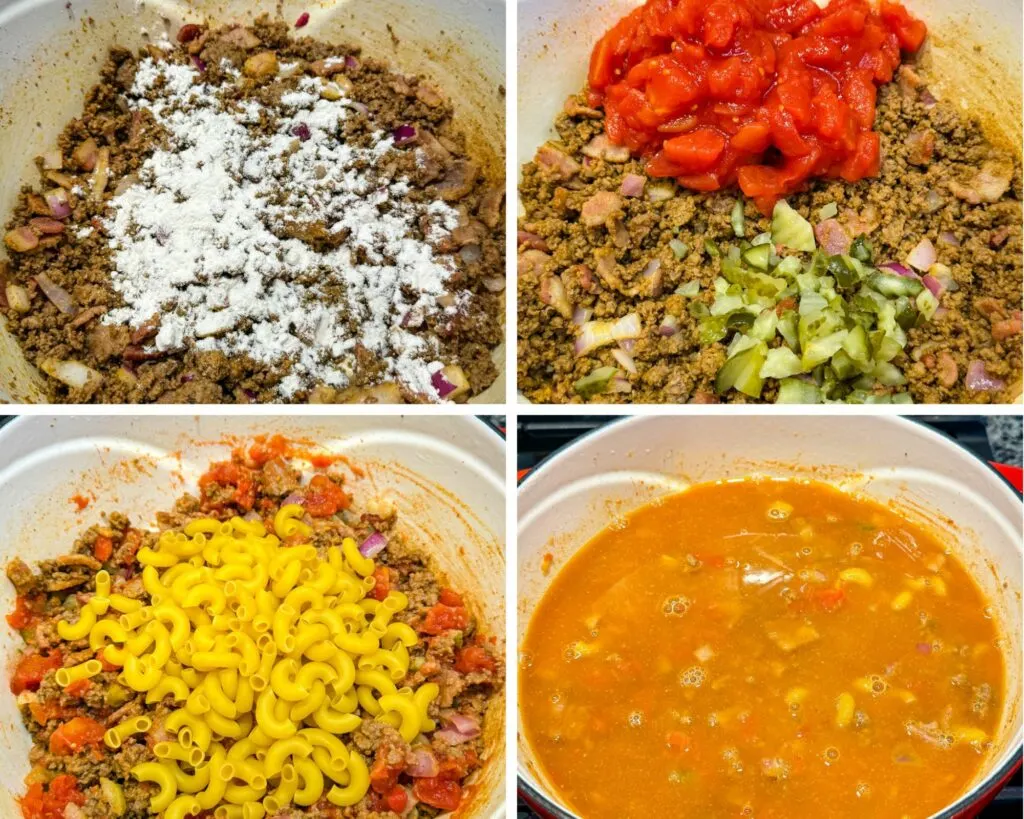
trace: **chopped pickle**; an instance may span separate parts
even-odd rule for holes
[[[615,367],[605,366],[607,367],[599,367],[586,376],[576,381],[574,387],[577,393],[582,397],[587,398],[607,391],[608,386],[619,370]]]

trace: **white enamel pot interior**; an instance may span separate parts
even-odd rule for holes
[[[232,417],[21,417],[0,430],[1,564],[16,556],[30,562],[69,552],[78,533],[99,520],[102,511],[122,511],[137,525],[151,526],[158,511],[169,509],[184,491],[195,492],[196,480],[212,461],[228,458],[232,444],[256,435],[278,433],[315,442],[325,450],[344,454],[367,474],[364,478],[352,477],[352,491],[358,496],[387,495],[397,502],[400,526],[426,548],[453,586],[464,591],[485,632],[505,638],[504,483],[505,445],[501,436],[474,417]],[[6,683],[0,689],[0,817],[20,817],[14,798],[23,793],[31,742]],[[485,737],[488,755],[471,797],[458,815],[486,819],[504,817],[505,750],[504,701],[495,701],[489,712]],[[5,678],[19,650],[20,636],[0,622],[0,655]],[[12,585],[0,579],[0,612],[10,611],[15,598]],[[79,493],[91,500],[81,512],[70,498]]]
[[[96,83],[108,49],[118,43],[134,50],[165,35],[173,39],[181,23],[209,21],[214,24],[249,22],[265,12],[292,25],[303,11],[310,13],[310,21],[299,33],[331,42],[347,42],[362,46],[365,54],[380,57],[405,73],[424,73],[434,78],[451,99],[473,149],[485,160],[489,177],[498,182],[504,179],[505,113],[505,0],[287,0],[275,3],[267,0],[67,0],[0,0],[0,222],[6,222],[23,183],[37,180],[33,159],[52,145],[68,120],[80,114],[85,92]],[[45,401],[39,374],[30,366],[0,317],[0,401],[35,403]],[[493,353],[500,377],[474,401],[480,403],[504,402],[504,346]]]
[[[1019,155],[1021,150],[1022,4],[1013,0],[973,0],[968,4],[954,0],[904,0],[904,4],[929,25],[928,48],[939,82],[929,87],[938,98],[956,100],[963,108],[978,112],[992,140],[1010,146]],[[545,140],[556,138],[553,123],[567,96],[584,88],[591,49],[608,28],[639,4],[642,0],[519,0],[517,6],[518,26],[517,167],[531,160],[537,149]],[[827,0],[814,0],[823,6]]]
[[[898,512],[925,525],[951,545],[958,560],[968,569],[992,604],[1001,627],[1006,658],[1006,701],[994,746],[967,792],[940,817],[970,817],[1020,764],[1022,733],[1022,504],[1018,495],[985,463],[952,440],[917,422],[894,416],[644,416],[617,420],[565,447],[533,470],[518,491],[518,645],[542,596],[564,562],[612,520],[660,496],[685,490],[692,483],[757,475],[780,478],[814,478],[884,503],[893,503]],[[550,785],[522,733],[518,732],[519,787],[522,794],[548,816],[572,817]],[[555,557],[551,571],[545,575],[540,566],[547,552]]]

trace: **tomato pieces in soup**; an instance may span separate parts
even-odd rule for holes
[[[873,127],[877,86],[889,82],[901,60],[901,51],[918,51],[927,31],[902,5],[884,0],[878,6],[863,0],[833,0],[824,10],[807,0],[648,0],[605,34],[592,51],[589,73],[592,105],[604,105],[608,138],[647,158],[647,174],[656,177],[675,177],[685,187],[708,192],[736,184],[767,214],[778,199],[797,189],[810,177],[834,177],[851,182],[878,174],[880,142]]]
[[[640,509],[592,539],[561,569],[537,607],[521,647],[520,704],[524,734],[546,777],[566,804],[585,819],[629,816],[774,817],[817,816],[825,803],[830,817],[926,817],[957,799],[984,763],[1004,707],[1004,663],[991,610],[969,574],[936,536],[882,506],[819,483],[752,480],[699,485]]]

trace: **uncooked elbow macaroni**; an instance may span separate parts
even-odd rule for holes
[[[374,587],[374,561],[361,555],[354,540],[346,537],[341,548],[331,547],[322,561],[313,545],[282,546],[282,538],[311,536],[302,507],[291,503],[278,510],[269,533],[261,521],[203,519],[190,522],[181,532],[163,532],[154,548],[141,548],[137,555],[150,605],[112,592],[109,573],[102,571],[96,576],[96,592],[74,623],[60,621],[56,629],[64,640],[88,639],[90,648],[121,670],[119,681],[154,705],[170,696],[176,706],[162,726],[174,738],[154,745],[155,760],[132,768],[135,778],[158,786],[148,808],[168,819],[180,819],[202,810],[212,810],[217,819],[274,815],[293,805],[306,807],[325,797],[341,808],[359,803],[370,787],[366,761],[341,739],[362,724],[357,708],[396,727],[406,741],[436,727],[427,710],[439,687],[429,682],[415,690],[398,687],[410,668],[408,649],[419,642],[415,630],[391,619],[409,604],[405,594],[392,590],[381,602],[365,597]],[[108,747],[119,748],[128,736],[150,730],[150,716],[136,716],[110,728],[103,737]],[[65,686],[101,671],[99,659],[58,671],[58,683]],[[233,743],[226,753],[222,740]]]

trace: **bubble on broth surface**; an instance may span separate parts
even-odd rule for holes
[[[644,715],[642,711],[637,710],[632,712],[628,716],[628,724],[632,727],[637,728],[642,726],[644,721]]]
[[[698,688],[702,686],[707,678],[706,670],[700,666],[693,666],[680,673],[679,677],[680,685],[690,688]]]
[[[668,616],[681,616],[685,614],[692,605],[692,600],[682,595],[677,595],[664,600],[662,606],[663,613]]]

